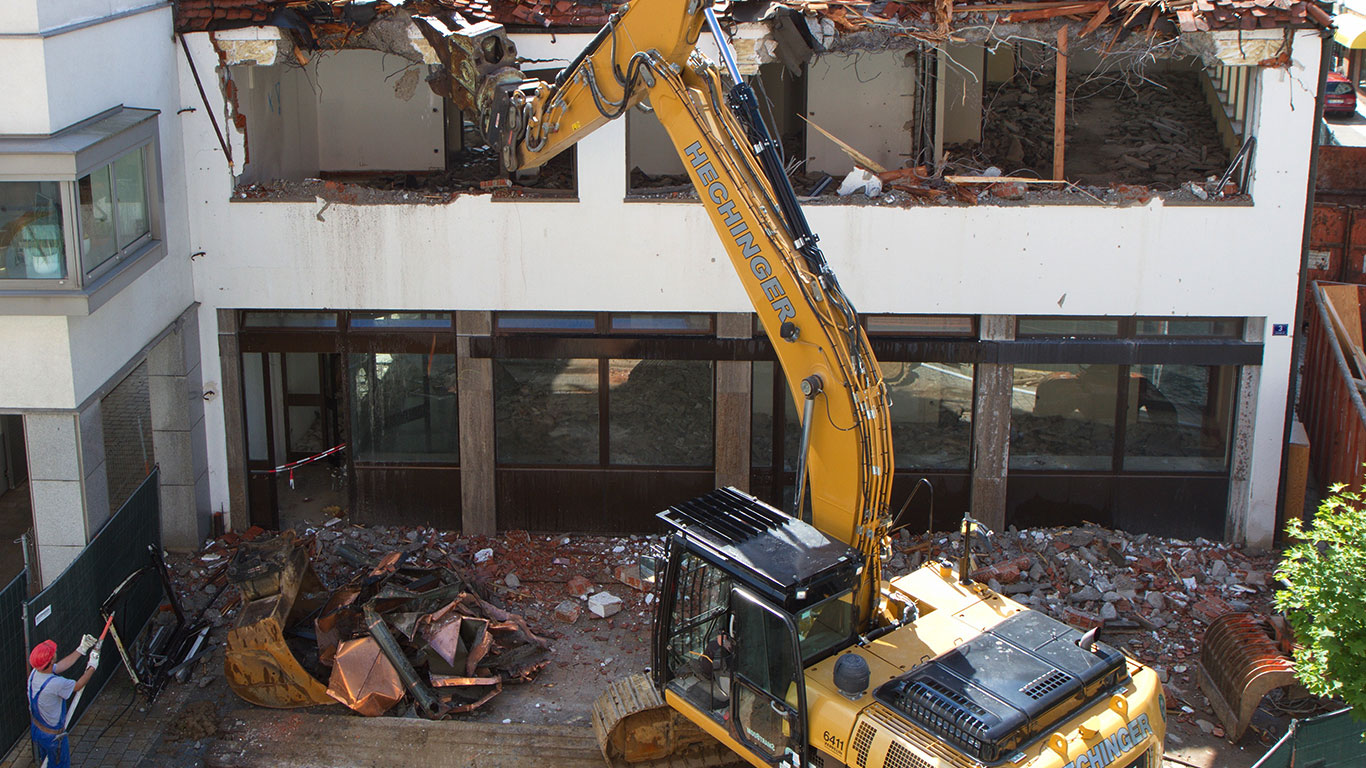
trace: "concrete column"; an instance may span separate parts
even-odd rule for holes
[[[752,363],[748,361],[723,361],[716,362],[715,481],[718,487],[732,486],[743,491],[749,491],[750,468]],[[717,337],[725,339],[750,338],[753,333],[753,316],[749,313],[719,313],[717,317]]]
[[[1237,407],[1231,451],[1228,503],[1224,537],[1226,541],[1238,544],[1248,544],[1256,548],[1270,547],[1275,527],[1263,526],[1266,530],[1253,541],[1248,541],[1248,530],[1253,504],[1253,447],[1263,365],[1246,365],[1240,369]],[[1264,343],[1265,318],[1249,318],[1245,321],[1243,340],[1255,343]]]
[[[251,524],[248,500],[248,484],[240,348],[237,333],[237,311],[230,309],[219,309],[216,316],[221,382],[217,394],[223,411],[228,492],[228,526],[234,530],[243,530]]]
[[[465,535],[483,535],[495,533],[497,528],[495,470],[494,413],[492,360],[488,358],[471,358],[470,353],[470,339],[474,336],[487,336],[492,334],[492,315],[485,311],[461,311],[456,314],[458,390],[462,529]]]
[[[96,398],[78,413],[82,470],[82,482],[85,505],[85,523],[89,538],[93,537],[113,514],[108,480],[102,402]]]
[[[81,461],[80,420],[75,412],[26,414],[24,422],[30,477],[31,502],[41,584],[49,584],[77,557],[89,539],[82,481],[84,477]]]
[[[149,351],[147,359],[148,389],[152,422],[154,458],[160,470],[160,512],[163,546],[169,549],[195,550],[209,533],[211,516],[208,488],[208,467],[204,420],[204,407],[198,324],[190,312],[175,321],[171,331]]]
[[[971,499],[972,516],[998,532],[1005,527],[1006,499],[1013,382],[1013,364],[980,363],[976,371],[976,390],[973,414],[973,449]],[[1006,315],[983,315],[981,319],[981,340],[1014,340],[1015,317]]]

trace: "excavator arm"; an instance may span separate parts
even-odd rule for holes
[[[773,346],[803,419],[804,472],[799,471],[797,508],[801,510],[806,482],[810,482],[810,522],[831,537],[849,544],[863,554],[867,569],[860,598],[862,619],[868,622],[877,606],[881,551],[890,523],[888,511],[893,465],[887,396],[881,373],[853,309],[820,250],[784,172],[780,147],[762,121],[754,92],[742,79],[707,0],[635,0],[618,12],[579,55],[550,83],[528,79],[517,69],[516,52],[500,26],[486,22],[464,26],[456,17],[417,17],[417,22],[446,68],[432,86],[471,113],[509,172],[536,167],[645,99],[670,136]],[[695,50],[703,25],[710,25],[726,64],[724,73]]]

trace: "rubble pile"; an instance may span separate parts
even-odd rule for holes
[[[1085,80],[1070,89],[1068,100],[1067,178],[1083,185],[1135,184],[1174,188],[1191,181],[1203,182],[1224,172],[1229,162],[1196,73],[1167,72],[1145,74],[1145,82],[1135,87],[1108,80],[1099,85]],[[977,163],[998,166],[1013,174],[1023,170],[1047,178],[1052,169],[1054,117],[1053,74],[1052,70],[1022,70],[988,99],[981,145],[952,147],[951,154],[974,157]]]
[[[978,537],[978,580],[1017,601],[1081,629],[1100,627],[1101,638],[1154,668],[1166,686],[1174,713],[1185,718],[1207,709],[1197,685],[1199,648],[1203,633],[1215,618],[1235,610],[1270,616],[1275,554],[1250,554],[1228,544],[1199,539],[1189,541],[1113,530],[1089,523],[1075,528],[1011,530],[992,537],[985,546]],[[961,550],[960,534],[899,535],[888,570],[898,574],[929,560],[957,557]]]
[[[482,146],[452,154],[445,170],[438,171],[395,173],[331,173],[328,178],[282,179],[240,183],[234,191],[233,199],[260,201],[311,201],[317,199],[340,204],[370,204],[403,203],[441,205],[467,194],[490,194],[496,197],[528,197],[572,194],[576,184],[572,153],[565,153],[547,162],[535,176],[515,179],[505,178],[494,151]]]
[[[415,697],[417,713],[430,715],[395,665],[387,661],[373,627],[387,632],[442,716],[483,706],[510,682],[534,681],[522,705],[503,704],[496,714],[574,709],[563,697],[649,664],[649,637],[655,599],[652,561],[662,551],[658,536],[533,535],[520,530],[483,538],[425,527],[355,526],[339,514],[325,523],[300,525],[299,543],[311,547],[311,563],[326,589],[312,598],[327,605],[301,634],[290,641],[296,655],[318,669],[345,667],[346,672],[331,681],[331,691],[363,714],[391,711],[406,697]],[[1189,541],[1116,531],[1089,524],[1078,527],[1006,531],[978,543],[976,579],[1021,603],[1081,628],[1100,627],[1101,638],[1154,668],[1166,685],[1170,715],[1217,737],[1223,732],[1197,684],[1201,638],[1214,619],[1234,610],[1270,616],[1274,554],[1254,554],[1203,538]],[[256,529],[215,539],[199,554],[174,561],[173,572],[189,607],[197,611],[214,591],[208,587],[241,542],[264,534]],[[961,536],[941,533],[912,536],[898,534],[886,574],[904,574],[926,562],[960,555]],[[239,598],[229,586],[224,609],[207,613],[217,624],[226,624]],[[305,659],[305,639],[318,656]]]

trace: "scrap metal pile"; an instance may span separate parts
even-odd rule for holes
[[[532,631],[520,615],[502,609],[456,557],[420,541],[405,549],[390,551],[377,560],[342,544],[335,550],[353,566],[353,576],[335,589],[326,589],[312,568],[313,537],[300,539],[290,531],[239,544],[228,573],[246,601],[228,637],[224,671],[233,690],[245,700],[264,706],[291,707],[339,702],[366,716],[381,716],[411,694],[417,713],[434,720],[474,710],[498,695],[505,684],[531,681],[548,662],[549,642]]]

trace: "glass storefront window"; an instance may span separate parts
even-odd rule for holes
[[[973,366],[969,364],[936,363],[880,362],[891,402],[890,413],[895,462],[898,469],[968,469],[971,453],[973,398]]]
[[[62,215],[61,191],[59,182],[0,182],[0,279],[64,279],[67,275]]]
[[[350,327],[355,328],[443,328],[448,329],[452,327],[451,317],[450,313],[422,312],[351,312],[350,317]]]
[[[505,332],[546,332],[551,333],[592,332],[596,330],[596,316],[592,313],[572,313],[500,312],[495,315],[495,330]]]
[[[705,314],[661,313],[614,313],[610,319],[610,330],[616,332],[636,332],[707,333],[712,330],[711,315]]]
[[[337,314],[332,312],[252,311],[244,312],[243,326],[250,328],[332,328],[337,326]]]
[[[502,464],[565,465],[599,465],[599,430],[598,359],[494,359],[495,438],[497,461]]]
[[[975,331],[974,318],[969,316],[888,315],[865,315],[864,319],[865,329],[869,335],[929,336],[973,336]]]
[[[608,363],[609,458],[612,465],[639,465],[706,467],[712,465],[714,452],[713,415],[714,374],[711,361],[649,360],[612,359]]]
[[[458,463],[459,453],[456,364],[454,355],[413,353],[354,353],[348,357],[351,404],[352,455],[355,461],[422,462]]]
[[[773,361],[755,361],[752,365],[751,464],[752,468],[773,468],[775,423],[774,418],[774,376],[782,374]],[[783,444],[782,448],[783,470],[789,472],[795,471],[800,444],[800,423],[795,405],[785,386],[780,386],[780,398],[783,409]]]
[[[1138,319],[1136,329],[1138,336],[1205,337],[1228,338],[1239,338],[1242,332],[1242,323],[1240,319],[1222,318],[1184,319]]]
[[[1118,396],[1119,366],[1075,364],[1017,364],[1014,368],[1010,449],[1010,469],[1029,469],[1112,470]]]
[[[1233,366],[1157,365],[1134,366],[1129,378],[1123,468],[1132,471],[1221,471],[1227,468],[1231,426],[1236,404],[1237,367]]]
[[[1119,320],[1115,318],[1066,318],[1020,317],[1017,322],[1017,336],[1024,337],[1112,337],[1119,335]]]

